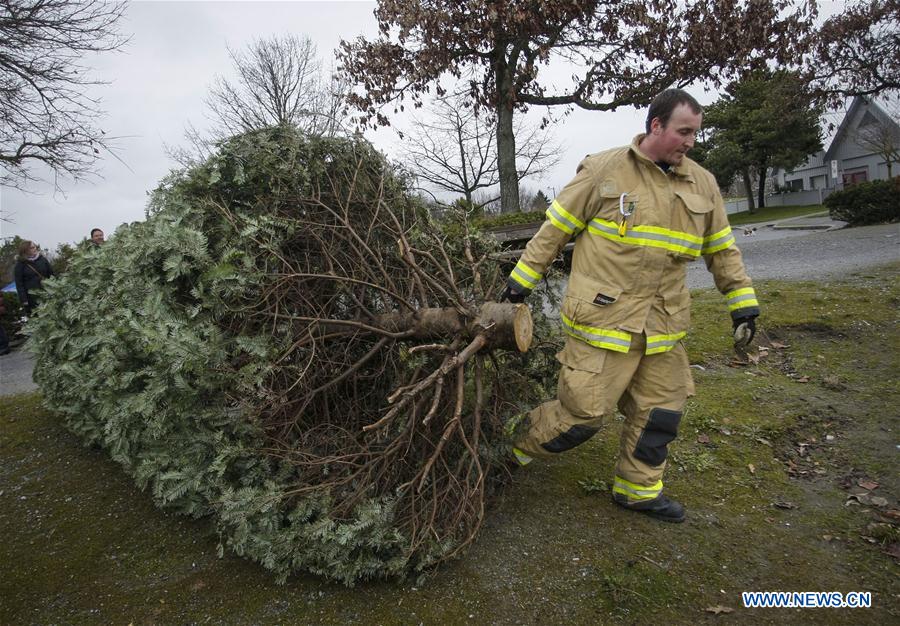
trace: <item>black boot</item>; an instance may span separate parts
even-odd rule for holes
[[[619,494],[614,494],[613,499],[615,503],[629,510],[644,513],[656,519],[673,523],[679,523],[685,521],[685,509],[681,504],[668,498],[664,495],[660,495],[651,500],[629,503],[626,497]]]

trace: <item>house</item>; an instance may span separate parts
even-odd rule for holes
[[[833,134],[824,140],[824,149],[810,156],[807,162],[789,172],[777,169],[772,173],[777,187],[792,192],[817,192],[802,194],[809,197],[809,203],[820,202],[832,191],[856,183],[889,178],[889,161],[885,157],[885,151],[890,152],[892,145],[894,155],[890,158],[891,176],[900,175],[900,128],[896,114],[892,115],[885,110],[890,108],[886,103],[858,96],[853,98],[840,123]],[[791,201],[790,205],[808,203]],[[880,150],[875,144],[881,144]]]

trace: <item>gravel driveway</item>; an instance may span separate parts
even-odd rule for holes
[[[750,276],[755,280],[772,279],[812,280],[839,277],[870,267],[900,260],[900,224],[881,225],[825,231],[777,231],[761,228],[751,236],[744,236],[740,228],[734,230]],[[37,388],[31,380],[33,361],[27,353],[19,350],[5,356],[0,356],[0,395],[9,395],[31,391]],[[689,265],[687,280],[689,288],[714,287],[712,277],[701,260]]]

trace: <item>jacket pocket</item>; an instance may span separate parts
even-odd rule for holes
[[[624,209],[630,215],[627,219],[629,227],[636,223],[640,213],[640,198],[643,196],[636,191],[632,191],[628,189],[621,189],[626,195],[622,198],[622,193],[613,188],[600,192],[599,196],[600,200],[600,206],[596,216],[604,220],[614,222],[618,225],[622,219],[620,209]]]
[[[630,334],[618,329],[628,315],[628,308],[622,301],[625,297],[622,288],[607,282],[599,281],[574,272],[570,277],[570,283],[561,310],[563,329],[567,334],[580,340],[595,348],[610,349],[621,352],[627,352],[630,346]]]
[[[690,324],[690,309],[691,301],[690,294],[687,290],[674,294],[664,296],[664,306],[667,316],[666,326],[669,335],[687,331]]]
[[[672,229],[683,234],[685,241],[681,242],[687,248],[680,251],[670,251],[671,256],[683,261],[692,261],[699,258],[700,247],[707,228],[707,221],[714,208],[712,201],[707,197],[697,194],[680,191],[676,191],[676,204],[672,219]]]
[[[569,319],[580,324],[610,328],[614,328],[616,324],[620,322],[624,309],[621,305],[620,301],[623,291],[621,287],[605,281],[594,279],[579,273],[571,273],[562,311]]]

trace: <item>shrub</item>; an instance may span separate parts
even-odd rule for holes
[[[534,211],[532,212],[526,212],[508,213],[476,219],[474,222],[476,226],[483,229],[487,229],[520,224],[525,224],[537,222],[543,222],[545,218],[545,211]]]
[[[825,199],[824,204],[828,207],[831,218],[847,222],[852,226],[892,222],[900,219],[900,177],[895,177],[890,180],[861,183],[833,193]]]
[[[7,337],[11,340],[19,333],[21,326],[21,319],[23,312],[16,293],[2,293],[0,295],[3,299],[5,307],[5,312],[0,317],[0,322],[7,334]]]

